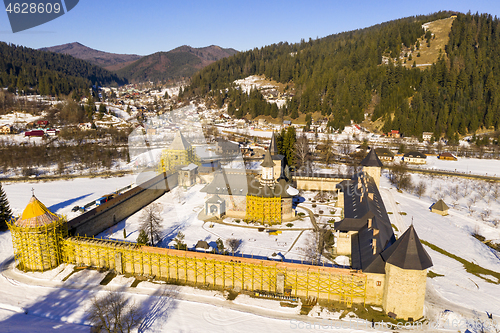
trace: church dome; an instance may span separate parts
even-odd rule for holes
[[[16,226],[21,227],[39,227],[47,225],[59,220],[60,218],[49,210],[49,209],[34,196],[33,195],[28,204],[19,219],[15,222]]]

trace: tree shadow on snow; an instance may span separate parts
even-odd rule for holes
[[[174,285],[164,285],[156,291],[155,294],[151,295],[147,300],[142,303],[143,310],[147,311],[142,322],[138,328],[138,332],[145,332],[149,330],[158,318],[161,318],[163,322],[167,321],[169,317],[171,312],[177,307],[177,301],[171,296],[177,293],[179,287]]]

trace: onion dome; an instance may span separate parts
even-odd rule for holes
[[[59,220],[60,218],[49,210],[46,206],[42,203],[33,195],[25,209],[19,219],[15,222],[16,226],[21,227],[39,227],[47,225]]]

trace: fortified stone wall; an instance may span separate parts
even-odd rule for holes
[[[138,211],[142,208],[158,198],[171,189],[176,188],[178,178],[177,173],[171,174],[167,176],[163,173],[151,179],[97,207],[73,219],[68,222],[68,231],[70,235],[94,236],[100,233]]]
[[[367,277],[366,294],[366,303],[376,305],[383,305],[384,288],[385,284],[386,276],[385,274],[365,273]]]
[[[312,177],[298,176],[293,176],[293,179],[296,183],[297,189],[307,190],[312,191],[312,190],[319,191],[326,191],[337,192],[336,185],[348,178],[330,178],[318,177],[310,176]]]
[[[348,304],[365,302],[366,295],[375,293],[366,290],[367,284],[367,275],[350,270],[327,267],[306,265],[221,255],[143,246],[132,243],[111,241],[78,237],[70,237],[65,240],[63,255],[63,260],[68,263],[91,266],[115,270],[119,273],[125,273],[152,276],[168,280],[197,285],[212,286],[223,288],[239,288],[250,291],[260,290],[302,297],[316,296],[320,299],[340,301]]]

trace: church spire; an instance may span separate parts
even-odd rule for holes
[[[273,130],[270,144],[268,150],[271,154],[272,155],[277,155],[279,152],[277,146],[275,135],[275,133]]]

